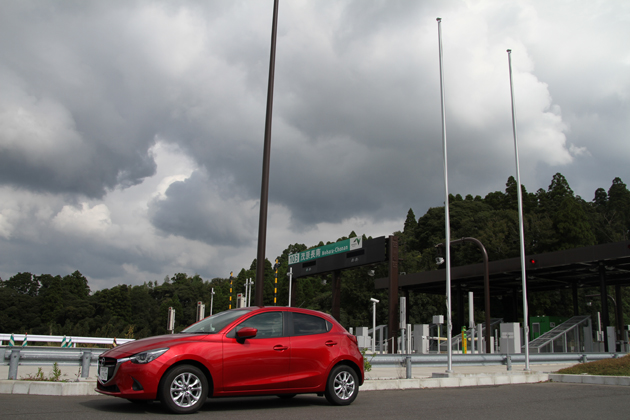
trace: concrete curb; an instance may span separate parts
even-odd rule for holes
[[[0,380],[0,394],[21,394],[40,395],[63,396],[99,395],[94,389],[96,386],[96,381],[72,382],[55,382],[35,381],[13,380]]]
[[[413,379],[366,380],[361,389],[363,391],[386,390],[398,390],[411,389],[434,388],[464,387],[469,386],[481,386],[543,382],[549,380],[549,374],[545,373],[517,373],[509,374],[486,375],[453,375],[446,377],[437,377]]]
[[[361,391],[396,390],[433,388],[443,388],[533,383],[549,381],[555,382],[587,384],[630,386],[630,377],[555,374],[535,372],[514,372],[516,373],[455,375],[443,377],[436,377],[409,379],[367,379],[361,387]],[[97,381],[67,382],[52,382],[13,380],[0,380],[0,394],[19,394],[63,396],[102,395],[94,391]]]
[[[609,385],[626,386],[630,386],[630,377],[624,376],[601,376],[585,375],[563,374],[549,374],[549,380],[555,382],[590,384]]]

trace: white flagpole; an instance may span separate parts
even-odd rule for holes
[[[530,371],[529,356],[529,350],[528,346],[529,340],[527,293],[525,253],[523,215],[523,209],[519,161],[518,147],[516,125],[515,105],[512,73],[511,54],[511,50],[507,49],[508,57],[510,84],[512,113],[512,120],[514,141],[516,168],[516,173],[519,222],[520,248],[522,285],[523,307],[524,331],[525,359],[526,362],[525,371]]]
[[[445,106],[443,62],[441,24],[441,18],[437,18],[438,26],[439,50],[440,83],[441,95],[442,129],[444,168],[445,194],[445,234],[446,238],[445,242],[446,270],[446,284],[447,306],[447,356],[448,364],[447,373],[452,373],[452,350],[451,343],[452,327],[451,304],[451,278],[450,255],[450,228],[449,205],[448,177],[447,154],[446,128],[445,119]]]

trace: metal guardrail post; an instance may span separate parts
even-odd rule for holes
[[[92,353],[91,351],[84,351],[82,354],[82,358],[81,377],[86,379],[89,375],[89,371]]]
[[[11,350],[10,361],[8,379],[13,380],[17,379],[17,375],[18,367],[20,356],[20,349],[13,349]]]
[[[586,354],[584,354],[583,353],[581,362],[584,363],[588,363],[588,358]]]
[[[511,356],[508,354],[506,357],[507,371],[511,371],[512,369]]]
[[[407,356],[405,357],[406,371],[406,379],[412,379],[412,369],[411,356]]]

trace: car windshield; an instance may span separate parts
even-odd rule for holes
[[[226,326],[236,319],[250,312],[251,308],[246,310],[230,310],[219,313],[206,318],[190,326],[182,331],[182,333],[207,333],[212,334],[220,331]]]

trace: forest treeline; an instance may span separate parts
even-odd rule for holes
[[[255,277],[256,263],[255,259],[248,269],[242,268],[234,278],[203,279],[199,276],[180,273],[140,285],[120,285],[92,292],[85,277],[78,271],[64,276],[21,272],[6,280],[0,279],[0,332],[84,336],[141,338],[166,333],[167,309],[172,306],[176,311],[176,331],[194,322],[197,302],[203,302],[209,315],[211,300],[214,313],[228,309],[231,287],[233,308],[237,293],[244,293],[246,280]],[[630,227],[630,191],[620,178],[615,178],[608,190],[598,188],[589,202],[575,195],[564,176],[559,173],[554,175],[548,188],[529,193],[522,185],[526,253],[532,254],[628,240]],[[491,261],[519,256],[519,237],[516,181],[510,176],[505,191],[491,192],[484,197],[455,195],[450,197],[450,218],[452,238],[475,237],[485,245]],[[412,209],[408,211],[402,231],[392,233],[400,238],[400,271],[410,273],[436,269],[434,245],[444,241],[444,207],[435,207],[417,219]],[[382,301],[377,307],[377,323],[387,323],[387,290],[374,290],[374,279],[387,276],[386,263],[369,268],[364,267],[343,271],[341,278],[341,322],[345,327],[371,326],[371,296]],[[325,275],[300,279],[296,283],[297,299],[291,303],[296,306],[331,312],[332,294],[329,278]],[[529,294],[530,316],[552,315],[569,317],[573,312],[572,296],[568,291]],[[429,323],[433,315],[445,314],[445,297],[412,293],[407,304],[411,323]],[[277,302],[280,306],[288,303],[288,255],[308,249],[303,243],[286,246],[279,258]],[[474,246],[462,245],[452,255],[452,266],[481,262],[480,254]],[[275,272],[270,261],[265,259],[264,303],[273,305]],[[600,292],[596,290],[579,290],[580,306],[594,314],[601,309],[597,300],[587,307],[585,295]],[[630,292],[624,287],[624,325],[630,324]],[[475,317],[483,320],[483,310],[476,310]],[[335,239],[328,243],[356,236],[352,231],[348,236]],[[373,277],[368,276],[368,268],[377,271]],[[492,308],[500,308],[500,302],[494,302]],[[322,242],[311,247],[326,245]]]

